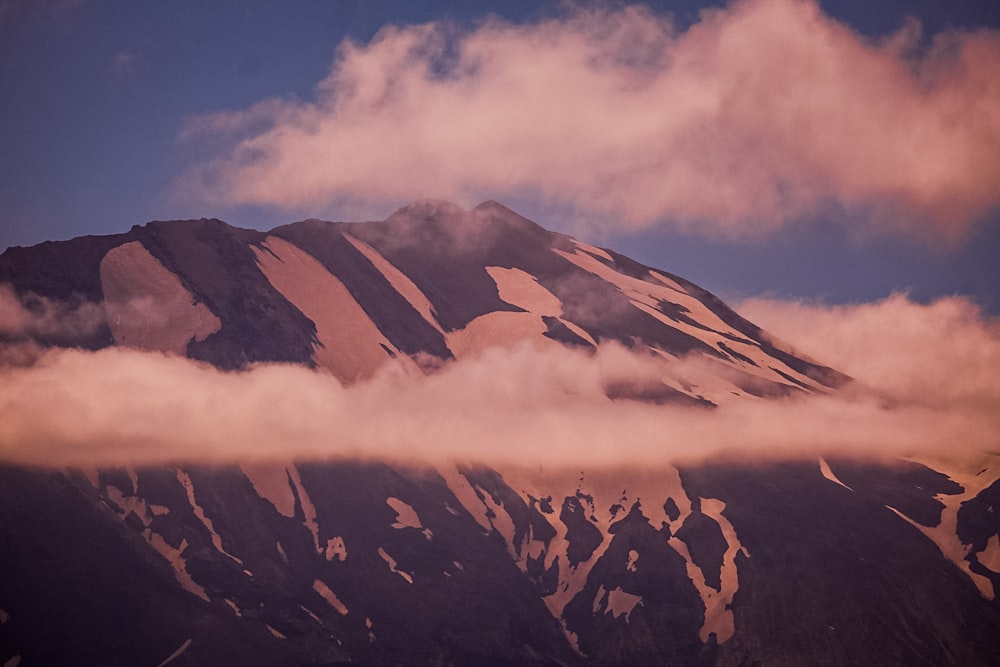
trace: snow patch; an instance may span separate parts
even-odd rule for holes
[[[224,602],[232,609],[237,617],[242,617],[242,612],[238,605],[232,600],[228,598],[224,598]]]
[[[490,266],[485,269],[497,285],[498,293],[501,300],[509,304],[538,315],[558,316],[562,314],[562,302],[549,290],[537,282],[536,278],[530,274],[518,268],[506,268]]]
[[[241,464],[240,468],[259,496],[269,501],[280,514],[289,518],[294,517],[295,498],[289,481],[287,469],[281,465],[261,463],[262,464]]]
[[[173,661],[178,657],[185,652],[192,643],[192,639],[190,638],[183,642],[178,649],[167,658],[158,665],[158,667],[163,667]]]
[[[416,311],[433,327],[444,336],[445,332],[438,321],[436,314],[430,301],[417,286],[402,272],[371,246],[351,235],[345,233],[344,237],[368,259],[398,293],[405,298]]]
[[[413,578],[411,574],[397,568],[397,563],[383,548],[379,547],[378,552],[381,558],[386,562],[389,567],[390,571],[397,574],[406,580],[409,584],[413,584]]]
[[[205,514],[203,509],[197,502],[194,491],[192,481],[187,473],[178,468],[176,471],[177,478],[185,489],[188,501],[195,515],[210,534],[212,543],[216,550],[232,559],[234,561],[242,566],[244,562],[224,549],[221,538],[216,531],[212,522]]]
[[[574,241],[575,246],[579,249],[591,255],[599,257],[611,262],[614,261],[613,257],[606,251],[600,248],[578,241]]]
[[[822,456],[819,459],[819,466],[823,477],[853,492],[854,490],[850,487],[842,482],[832,471],[826,460]]]
[[[962,543],[957,534],[958,511],[962,503],[976,496],[1000,477],[1000,456],[985,454],[982,459],[965,461],[960,468],[953,462],[914,458],[912,460],[944,473],[953,481],[961,485],[964,491],[956,495],[936,494],[935,498],[945,505],[938,526],[928,528],[913,521],[893,508],[889,508],[898,515],[919,530],[936,544],[944,556],[970,578],[985,599],[993,600],[995,596],[993,584],[989,578],[970,570],[970,563],[966,558],[972,546]],[[992,539],[983,553],[988,560],[996,557],[991,549]],[[987,566],[994,571],[1000,570]]]
[[[314,359],[319,366],[328,370],[343,382],[351,383],[371,376],[391,358],[386,351],[399,352],[382,333],[342,282],[313,257],[293,244],[274,236],[268,236],[262,247],[253,247],[260,268],[274,288],[278,291],[316,325],[318,346],[314,346]]]
[[[325,551],[320,547],[319,536],[319,530],[316,510],[303,485],[298,470],[294,464],[287,467],[286,469],[294,485],[297,492],[304,517],[304,524],[310,531],[313,537],[314,546],[318,554]]]
[[[549,330],[540,315],[528,312],[495,311],[476,317],[463,328],[447,333],[447,344],[457,359],[472,357],[491,347],[511,348],[523,341],[531,341],[537,345],[553,346],[559,343],[543,336]]]
[[[201,341],[221,328],[221,320],[202,302],[196,302],[191,292],[184,287],[179,277],[168,269],[137,241],[131,241],[109,250],[100,263],[99,271],[107,321],[115,343],[139,349],[164,351],[184,355],[191,339]]]
[[[507,546],[508,552],[515,561],[519,560],[517,553],[517,546],[515,543],[515,535],[516,529],[513,519],[501,501],[496,501],[488,491],[479,488],[480,493],[482,493],[482,502],[493,515],[489,520],[493,529],[502,536]]]
[[[120,514],[123,519],[133,512],[142,522],[144,526],[148,528],[151,520],[145,501],[137,496],[125,496],[123,492],[115,485],[108,485],[105,490],[106,497],[122,509]]]
[[[184,589],[207,602],[211,602],[204,588],[195,582],[186,569],[186,562],[182,555],[187,546],[186,538],[181,541],[179,548],[175,549],[159,534],[148,530],[147,539],[151,546],[169,562],[173,569],[177,580]]]
[[[349,610],[334,593],[323,581],[316,579],[313,583],[313,589],[326,600],[327,603],[337,611],[340,615],[347,615]]]
[[[386,502],[397,514],[396,521],[392,525],[393,528],[400,529],[410,527],[419,529],[423,527],[417,514],[413,507],[398,498],[392,497],[387,497]]]
[[[626,570],[630,572],[637,572],[637,564],[639,557],[638,551],[633,550],[629,550],[628,557],[626,565]]]
[[[1000,574],[1000,538],[995,533],[988,541],[985,549],[977,554],[977,558],[980,564],[995,573]]]
[[[627,623],[632,612],[637,604],[641,603],[642,599],[640,596],[624,592],[619,586],[609,591],[599,585],[593,605],[593,613],[603,612],[605,614],[610,612],[614,618],[624,615]]]
[[[394,497],[388,497],[385,502],[397,513],[396,521],[390,526],[396,529],[411,528],[420,529],[427,540],[431,540],[433,536],[432,530],[423,527],[419,518],[415,510],[410,505],[399,499]]]
[[[452,465],[439,471],[449,489],[463,507],[477,522],[487,532],[492,530],[493,526],[487,514],[487,508],[471,486],[469,482],[456,466]]]
[[[300,604],[298,606],[300,610],[301,610],[311,617],[316,623],[321,623],[321,619],[314,613],[311,610]],[[341,643],[338,639],[338,645]]]
[[[338,536],[334,536],[327,541],[327,543],[324,554],[327,561],[331,561],[335,558],[342,562],[346,561],[347,554],[346,546],[342,537]]]
[[[727,543],[727,549],[723,557],[721,573],[721,590],[717,592],[706,586],[704,600],[706,607],[705,620],[700,632],[700,637],[703,642],[707,642],[710,634],[714,633],[719,644],[723,643],[731,638],[735,631],[735,621],[731,606],[734,597],[739,588],[738,574],[735,560],[736,554],[741,552],[747,559],[751,555],[740,542],[732,525],[724,515],[725,503],[719,499],[702,498],[700,511],[717,522]]]
[[[821,392],[827,390],[811,379],[792,369],[779,360],[768,355],[754,342],[727,324],[709,308],[674,281],[652,270],[648,274],[661,285],[619,273],[591,255],[578,249],[572,253],[554,249],[556,254],[617,287],[631,302],[635,307],[656,318],[665,325],[687,334],[705,343],[718,351],[720,342],[753,361],[753,365],[739,359],[728,358],[724,363],[748,373],[782,384],[788,384],[788,380],[773,369],[777,368],[806,386]],[[702,325],[698,326],[679,320],[672,319],[659,310],[661,301],[667,301],[681,308],[687,317]]]

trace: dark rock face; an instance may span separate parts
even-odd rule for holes
[[[578,493],[574,496],[567,496],[563,503],[559,518],[566,527],[566,539],[569,545],[567,552],[567,556],[570,567],[575,567],[580,563],[589,559],[603,540],[603,536],[588,516],[588,510],[593,513],[593,500]]]
[[[995,571],[996,563],[992,569],[979,560],[990,545],[991,540],[995,543],[1000,537],[1000,479],[971,499],[962,503],[957,514],[957,534],[962,543],[970,547],[966,558],[970,563],[970,570],[989,579],[994,590],[994,602],[1000,607],[1000,573]]]
[[[721,592],[721,577],[724,555],[728,547],[726,540],[722,533],[718,523],[698,510],[692,510],[676,533],[677,538],[686,544],[691,555],[693,562],[698,565],[704,575],[706,584],[716,590]]]
[[[340,279],[359,303],[364,305],[366,311],[378,327],[397,348],[409,354],[427,353],[446,360],[452,356],[439,332],[429,325],[405,298],[392,287],[387,280],[358,249],[347,240],[343,231],[347,225],[310,220],[278,228],[272,233],[306,250],[333,274]]]
[[[997,649],[997,636],[987,629],[1000,622],[1000,616],[969,580],[922,533],[879,502],[824,480],[816,465],[785,463],[758,469],[733,466],[711,466],[681,471],[688,493],[724,500],[727,515],[750,556],[737,555],[740,587],[733,601],[736,635],[720,647],[721,664],[859,664],[980,664],[988,653]],[[862,474],[893,484],[899,468],[871,466]],[[864,657],[857,651],[864,645]]]
[[[662,533],[651,526],[636,502],[625,517],[611,527],[613,537],[606,551],[595,564],[582,591],[573,598],[564,613],[568,629],[580,636],[580,648],[589,659],[599,664],[666,664],[691,665],[703,663],[711,652],[706,650],[698,636],[704,616],[704,606],[686,572],[684,558],[667,545]],[[617,593],[642,599],[629,612],[613,610],[612,595]]]
[[[893,507],[923,526],[931,527],[939,525],[944,504],[935,498],[936,494],[955,495],[963,491],[962,487],[945,475],[918,463],[905,461],[897,461],[874,467],[860,462],[840,459],[828,459],[831,468],[840,480],[856,492],[881,504]]]
[[[816,465],[783,462],[758,469],[712,465],[680,471],[685,490],[693,498],[717,498],[740,544],[734,560],[724,555],[732,546],[708,511],[692,507],[675,533],[647,517],[637,500],[601,528],[586,516],[588,503],[577,494],[562,497],[562,514],[539,512],[495,470],[475,467],[444,478],[437,470],[342,462],[256,466],[250,474],[241,468],[117,469],[89,473],[0,468],[0,568],[18,574],[0,582],[5,621],[0,628],[7,652],[42,664],[157,664],[187,642],[185,664],[327,664],[346,660],[390,664],[862,664],[993,664],[1000,611],[909,522],[872,500],[823,479]],[[731,601],[734,634],[721,636],[707,605],[715,594],[733,594],[724,573],[731,566],[739,585]],[[863,474],[891,481],[897,470],[871,465]],[[454,494],[457,479],[483,497]],[[492,506],[491,520],[474,516]],[[681,539],[691,560],[674,547]],[[582,531],[592,542],[568,538]],[[692,579],[692,564],[705,579]]]

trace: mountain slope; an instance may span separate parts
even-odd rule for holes
[[[29,664],[509,664],[790,665],[817,664],[993,664],[1000,646],[1000,523],[995,512],[1000,456],[946,466],[894,459],[864,459],[810,449],[782,458],[729,457],[594,464],[586,452],[553,466],[430,459],[420,464],[369,459],[285,460],[280,452],[295,443],[277,441],[267,459],[151,466],[130,460],[126,441],[120,465],[34,468],[7,462],[0,469],[0,658]],[[627,348],[645,372],[608,379],[601,388],[612,403],[716,415],[730,404],[836,394],[850,379],[791,350],[689,281],[542,228],[492,201],[467,212],[443,201],[409,205],[382,222],[336,223],[309,220],[258,233],[213,220],[150,223],[123,234],[14,248],[0,255],[0,281],[19,310],[19,325],[0,328],[0,343],[8,349],[124,347],[190,358],[228,372],[274,361],[306,366],[356,388],[389,369],[429,379],[494,347],[595,351],[610,344]],[[737,454],[744,435],[727,434]]]

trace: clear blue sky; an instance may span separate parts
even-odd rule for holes
[[[220,111],[245,111],[261,101],[278,98],[300,106],[316,100],[316,86],[329,75],[338,45],[348,38],[365,45],[386,24],[409,25],[450,18],[470,32],[489,13],[520,26],[565,16],[561,3],[525,0],[505,2],[406,1],[169,2],[82,0],[0,0],[0,248],[91,234],[116,233],[153,219],[219,217],[235,225],[265,229],[305,217],[315,208],[223,199],[193,201],[177,197],[177,182],[199,166],[227,154],[219,137],[181,138],[182,130],[194,120]],[[857,206],[830,220],[816,214],[764,234],[732,236],[700,232],[652,219],[669,217],[676,207],[650,214],[631,229],[600,224],[587,240],[618,249],[641,261],[686,277],[729,299],[763,294],[820,299],[830,303],[870,301],[904,289],[919,301],[950,294],[969,294],[993,314],[1000,314],[1000,215],[986,194],[986,210],[963,222],[965,232],[946,241],[895,234],[860,235],[844,218],[857,213]],[[994,0],[957,2],[832,0],[820,3],[823,13],[875,41],[899,30],[908,15],[921,20],[925,49],[933,35],[945,29],[1000,29],[1000,4]],[[505,189],[485,181],[480,199],[495,198],[536,217],[538,223],[584,236],[558,216],[546,220],[531,203],[531,193],[515,197],[493,196]],[[655,15],[672,12],[679,33],[699,23],[699,9],[712,3],[685,1],[650,3]],[[369,208],[369,218],[384,218],[407,199],[389,192]]]

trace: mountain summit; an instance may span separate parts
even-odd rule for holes
[[[212,219],[147,223],[122,234],[11,248],[0,256],[0,299],[6,321],[0,333],[6,376],[46,398],[32,441],[22,442],[9,421],[0,433],[0,659],[6,664],[99,665],[553,664],[718,665],[995,664],[1000,638],[1000,456],[942,470],[911,458],[860,458],[835,450],[817,456],[813,441],[780,456],[757,457],[740,446],[759,425],[743,414],[725,434],[729,455],[630,460],[622,443],[647,437],[651,451],[671,452],[655,427],[631,434],[629,420],[599,425],[591,413],[615,405],[614,416],[656,415],[660,425],[693,413],[703,428],[731,408],[830,399],[851,383],[845,374],[799,355],[690,281],[543,228],[493,201],[466,211],[445,201],[413,203],[376,223],[301,221],[261,233]],[[423,424],[468,457],[409,456],[407,465],[377,455],[288,457],[307,428],[283,423],[266,456],[234,455],[224,466],[191,456],[175,465],[148,465],[138,453],[151,444],[131,422],[86,445],[122,453],[115,465],[24,465],[11,452],[45,448],[63,411],[81,433],[102,420],[105,406],[154,405],[161,444],[175,437],[202,441],[174,390],[193,372],[226,379],[198,396],[223,424],[234,424],[219,391],[235,391],[259,368],[278,370],[264,380],[288,382],[289,369],[337,388],[333,393],[279,396],[305,414],[327,411],[329,398],[410,377],[418,391],[389,396],[419,414],[423,387],[432,398],[439,379],[498,350],[532,350],[532,362],[571,352],[573,359],[602,359],[609,350],[629,359],[633,373],[601,376],[599,398],[566,413],[532,414],[529,404],[504,419],[545,422],[545,431],[524,430],[501,466],[475,460],[475,445],[500,426],[486,405],[455,402],[478,430]],[[56,379],[61,353],[73,364],[112,362],[117,395],[101,397],[99,414],[79,409]],[[569,414],[598,431],[592,440],[611,454],[600,459],[563,443],[558,466],[517,460],[516,452],[552,448],[573,425],[550,414]],[[359,401],[366,409],[342,414],[329,431],[377,434],[400,414],[389,404]],[[131,378],[172,363],[160,396],[130,396]],[[485,380],[538,399],[502,357]],[[13,415],[20,397],[0,391],[0,424]],[[561,376],[553,385],[570,401],[584,389]],[[270,427],[283,406],[260,402],[261,424]],[[441,410],[406,423],[433,422]]]

